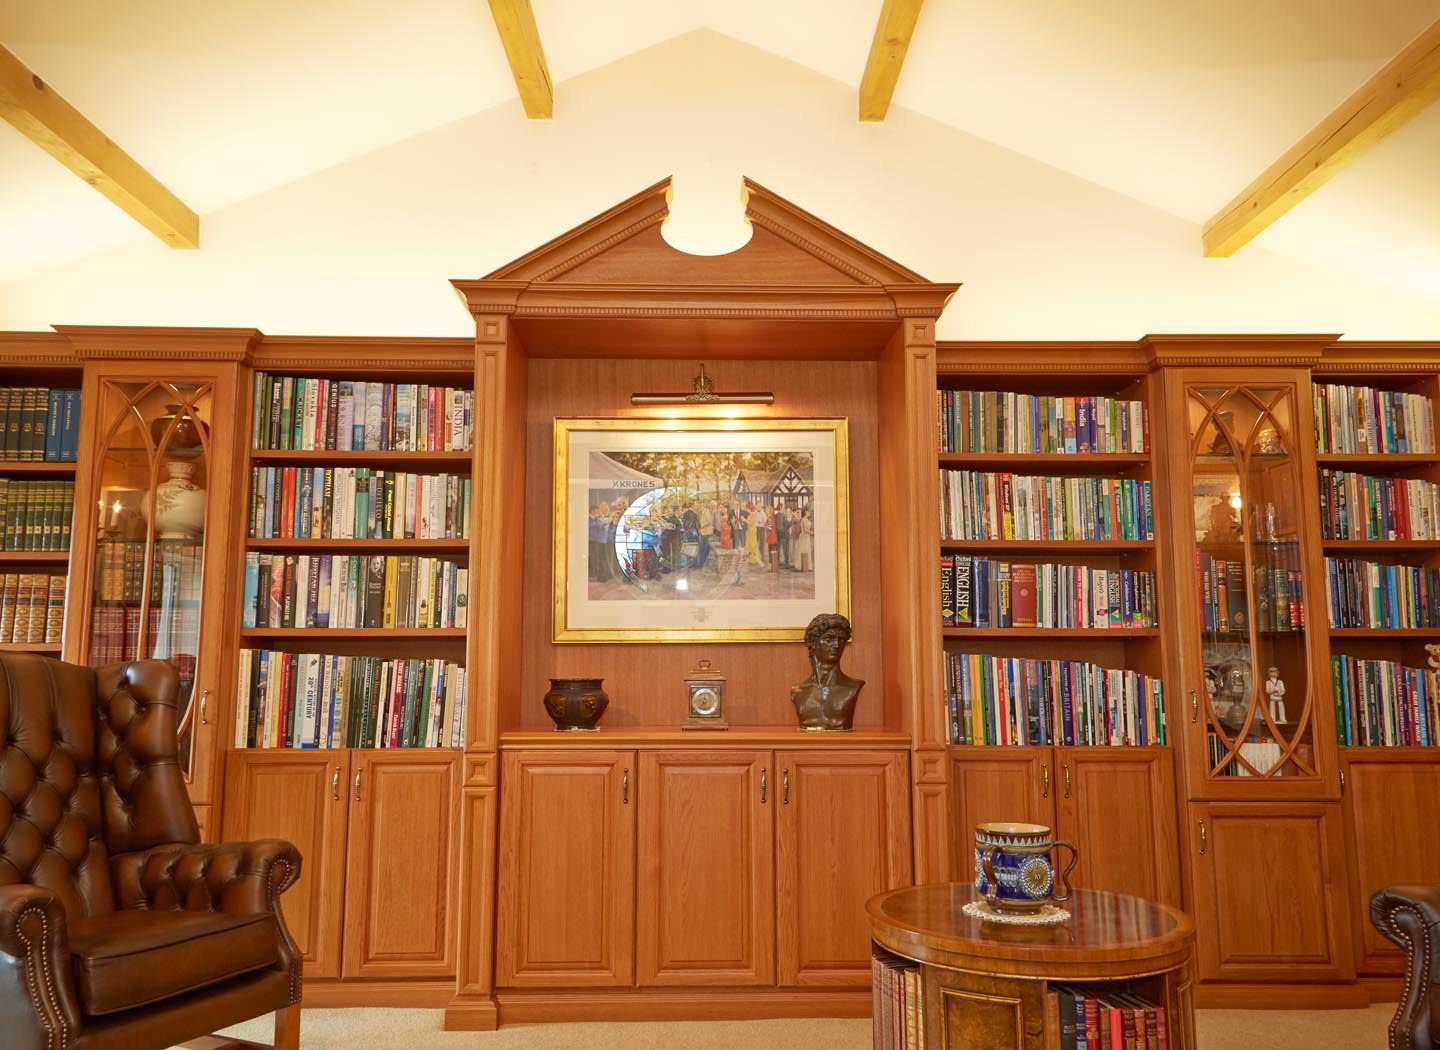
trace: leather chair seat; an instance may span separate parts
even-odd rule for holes
[[[89,1016],[100,1016],[152,1004],[260,969],[277,965],[279,936],[272,913],[118,911],[70,922],[69,936],[76,986],[82,1011]]]

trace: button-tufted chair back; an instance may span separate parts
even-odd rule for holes
[[[177,684],[173,670],[162,664],[116,665],[98,670],[22,654],[0,654],[0,884],[29,883],[53,892],[72,919],[108,913],[116,908],[109,857],[169,842],[197,843],[198,830],[176,759]]]

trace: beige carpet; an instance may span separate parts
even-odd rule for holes
[[[465,1047],[474,1050],[870,1050],[871,1029],[869,1020],[767,1020],[730,1022],[600,1023],[517,1026],[490,1033],[443,1032],[441,1011],[413,1010],[351,1009],[304,1011],[302,1022],[302,1050],[458,1050]],[[1395,1008],[1380,1004],[1364,1010],[1316,1011],[1201,1011],[1196,1015],[1200,1050],[1384,1050],[1386,1028]],[[268,1019],[232,1028],[227,1034],[269,1043],[273,1029]]]

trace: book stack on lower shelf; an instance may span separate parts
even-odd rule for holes
[[[1440,745],[1440,671],[1403,665],[1392,661],[1359,659],[1345,654],[1336,654],[1331,659],[1337,738],[1341,746],[1432,747]]]
[[[924,980],[919,964],[896,956],[876,947],[872,954],[872,1045],[875,1050],[923,1050],[927,1046],[924,1006]]]
[[[0,577],[0,644],[18,648],[28,645],[59,645],[63,625],[66,575],[52,573],[7,573]]]
[[[1168,1025],[1165,1008],[1134,992],[1086,986],[1053,985],[1049,992],[1057,1020],[1058,1046],[1052,1043],[1052,1050],[1165,1050],[1169,1045]]]

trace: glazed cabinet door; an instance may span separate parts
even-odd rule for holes
[[[637,774],[634,751],[506,752],[502,767],[496,979],[501,987],[615,987],[632,985],[634,972],[635,844]]]
[[[1372,974],[1397,974],[1403,972],[1404,958],[1400,950],[1378,932],[1369,919],[1369,899],[1379,890],[1391,885],[1432,883],[1440,879],[1440,838],[1435,835],[1436,814],[1440,812],[1440,763],[1432,756],[1422,757],[1394,750],[1352,748],[1341,754],[1345,777],[1342,805],[1353,866],[1350,910],[1356,941],[1358,970]]]
[[[239,751],[227,753],[222,837],[226,842],[278,837],[294,844],[302,856],[301,877],[279,900],[288,927],[303,955],[305,976],[312,978],[340,977],[345,870],[350,754],[346,751]]]
[[[987,747],[952,750],[949,776],[952,820],[952,870],[956,881],[973,882],[975,875],[974,828],[979,824],[998,821],[1035,823],[1053,826],[1055,815],[1052,752],[1050,747]]]
[[[766,985],[775,982],[773,813],[779,787],[773,753],[766,751],[699,751],[695,752],[647,752],[640,755],[637,908],[637,982],[641,985]]]
[[[1071,842],[1078,849],[1078,861],[1070,879],[1076,887],[1129,894],[1181,907],[1180,858],[1177,840],[1174,759],[1170,748],[1065,747],[1056,749],[1057,836]]]
[[[776,929],[779,984],[869,987],[871,979],[870,935],[864,904],[875,894],[910,883],[911,857],[907,753],[901,752],[817,751],[777,753],[780,795],[776,816]]]
[[[1194,912],[1196,921],[1198,964],[1201,980],[1274,981],[1347,981],[1354,975],[1340,805],[1327,803],[1190,803],[1187,838],[1194,863]]]
[[[457,876],[460,754],[455,751],[397,750],[351,751],[349,839],[344,947],[344,977],[452,977],[456,969],[455,928]]]

